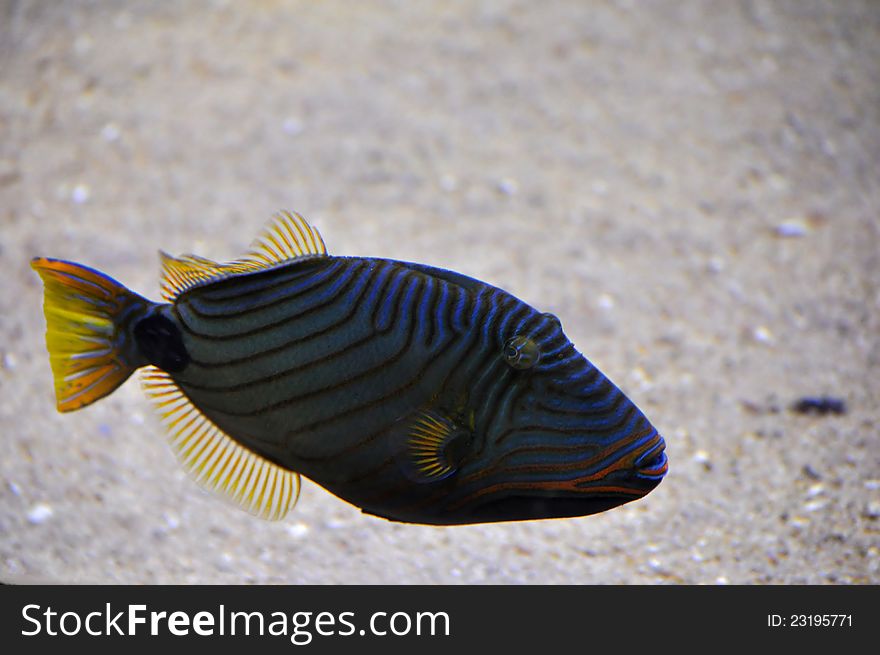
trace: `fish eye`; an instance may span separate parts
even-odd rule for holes
[[[519,369],[528,369],[535,365],[540,356],[540,350],[537,344],[533,340],[523,336],[515,336],[508,340],[504,348],[504,356],[507,362],[512,368]]]

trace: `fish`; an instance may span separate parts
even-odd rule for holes
[[[664,439],[634,403],[571,344],[555,314],[539,311],[504,290],[456,272],[427,265],[379,258],[329,255],[319,231],[297,213],[276,213],[243,257],[223,264],[191,253],[175,257],[160,251],[162,303],[148,300],[97,270],[69,261],[36,256],[30,264],[43,280],[46,338],[58,411],[77,411],[108,395],[140,368],[143,389],[159,413],[172,450],[192,479],[252,514],[271,520],[282,519],[298,501],[303,476],[369,515],[411,524],[454,525],[586,516],[644,497],[659,484],[669,470]]]

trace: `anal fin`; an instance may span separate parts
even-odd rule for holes
[[[203,487],[223,495],[247,512],[268,520],[281,520],[297,502],[300,490],[300,477],[298,473],[283,468],[265,459],[242,445],[226,434],[194,406],[170,376],[160,369],[150,366],[143,373],[142,380],[144,389],[158,410],[166,427],[171,448],[187,472]]]

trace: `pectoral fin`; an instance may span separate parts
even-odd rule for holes
[[[456,472],[467,455],[473,442],[473,435],[454,421],[441,413],[430,410],[420,410],[407,420],[403,426],[404,444],[399,457],[406,473],[415,481],[427,483],[436,482],[446,479]]]

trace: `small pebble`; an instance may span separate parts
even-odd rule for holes
[[[502,194],[510,196],[515,195],[519,189],[518,184],[513,178],[502,178],[496,183],[496,187]]]
[[[21,490],[19,486],[14,482],[9,481],[7,484],[10,491],[13,495],[17,497],[21,495]]]
[[[224,552],[220,554],[219,559],[220,560],[215,563],[215,567],[219,570],[225,572],[231,571],[235,560],[232,554],[228,552]]]
[[[872,501],[867,504],[865,510],[865,514],[868,518],[875,519],[880,518],[880,501]]]
[[[120,127],[116,124],[111,122],[104,125],[101,131],[101,136],[105,141],[110,142],[114,142],[118,140],[121,134]]]
[[[298,119],[294,117],[287,117],[282,124],[282,129],[287,135],[294,136],[301,134],[305,129],[303,123]]]
[[[818,483],[810,486],[807,492],[807,497],[812,498],[823,493],[824,493],[824,484]]]
[[[693,461],[699,464],[701,464],[705,471],[711,471],[713,466],[708,453],[704,450],[699,450],[694,453],[693,457]]]
[[[605,310],[609,310],[613,308],[615,304],[614,298],[609,294],[603,293],[598,296],[597,301],[598,307]]]
[[[759,415],[762,414],[776,414],[780,412],[780,407],[772,397],[763,402],[754,401],[746,399],[739,401],[743,409],[750,413]]]
[[[71,198],[74,203],[79,204],[83,204],[89,200],[90,196],[90,189],[88,185],[80,183],[80,184],[75,185],[71,192]]]
[[[821,475],[810,465],[805,465],[802,469],[802,473],[807,477],[813,480],[817,480],[821,479]]]
[[[808,518],[799,516],[793,516],[789,518],[789,523],[792,527],[799,528],[803,528],[809,525],[810,522]]]
[[[52,507],[46,504],[40,503],[30,508],[27,514],[27,520],[33,524],[42,524],[53,515],[53,511]]]
[[[864,487],[869,490],[876,490],[880,489],[880,479],[872,479],[864,481]]]
[[[14,370],[16,366],[16,360],[15,355],[9,352],[3,353],[2,361],[2,365],[4,369],[9,370]]]
[[[752,330],[752,338],[756,341],[760,343],[772,343],[774,339],[772,332],[765,326],[758,326]]]
[[[818,499],[809,502],[804,505],[803,509],[808,512],[813,512],[823,508],[829,503],[826,499]]]
[[[777,236],[786,238],[793,237],[802,237],[807,235],[809,231],[808,225],[796,220],[792,220],[781,223],[775,227],[775,233]]]
[[[309,532],[309,528],[306,524],[301,522],[298,522],[291,525],[287,526],[286,530],[289,535],[294,538],[298,539],[303,537]]]
[[[799,399],[792,404],[790,408],[792,412],[803,414],[811,414],[823,416],[830,414],[842,415],[847,413],[846,402],[842,399],[827,396],[813,397],[806,396]]]

